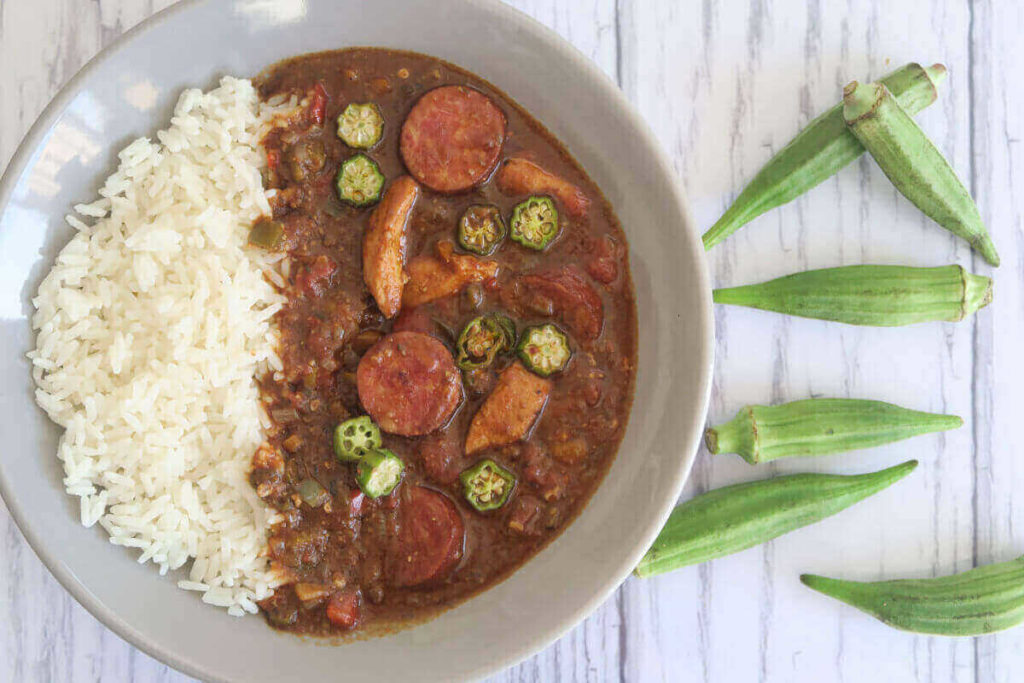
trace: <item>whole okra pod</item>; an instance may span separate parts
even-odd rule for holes
[[[675,508],[666,525],[634,571],[639,577],[647,577],[717,558],[749,548],[830,516],[883,489],[907,475],[918,465],[912,460],[884,470],[860,475],[798,474],[730,486],[705,493]]]
[[[861,84],[855,81],[845,86],[843,115],[848,127],[869,152],[895,187],[924,213],[943,227],[966,240],[993,266],[999,266],[999,257],[973,200],[946,159],[883,83]]]
[[[740,305],[797,316],[835,321],[858,325],[897,326],[926,321],[959,321],[988,304],[993,296],[991,279],[969,273],[958,265],[926,268],[878,265],[859,265],[806,271],[758,284],[713,290],[713,299],[716,303]]]
[[[1024,556],[1010,561],[981,567],[945,577],[867,582],[848,581],[807,574],[800,576],[801,581],[810,588],[855,607],[898,629],[919,633],[950,636],[975,636],[1002,630],[1018,625],[1024,620]]]
[[[921,412],[874,400],[821,398],[797,401],[777,406],[750,405],[741,409],[734,419],[721,425],[707,429],[705,435],[706,445],[712,454],[735,453],[751,464],[770,461],[781,457],[821,455],[871,447],[931,432],[958,428],[964,423],[959,416]]]
[[[847,128],[840,103],[816,118],[766,164],[743,190],[725,213],[703,236],[704,248],[710,249],[748,222],[769,210],[791,201],[829,178],[861,155],[865,148]],[[927,68],[912,62],[879,79],[896,95],[905,111],[916,113],[933,103],[937,96],[937,87],[946,77],[946,68],[939,63]]]

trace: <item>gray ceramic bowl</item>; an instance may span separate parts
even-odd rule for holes
[[[589,614],[623,581],[661,527],[681,490],[698,445],[709,392],[713,335],[709,284],[702,249],[673,170],[648,129],[614,85],[584,57],[549,30],[499,3],[444,0],[413,4],[398,0],[236,0],[184,2],[144,23],[96,58],[59,93],[21,144],[0,184],[0,427],[5,442],[0,468],[0,492],[26,538],[57,579],[94,615],[128,641],[182,671],[208,679],[250,681],[293,678],[300,671],[304,680],[454,680],[478,677],[510,665],[549,644]],[[258,617],[235,619],[182,591],[150,565],[138,565],[128,551],[110,545],[100,529],[79,526],[77,504],[63,492],[55,450],[59,431],[34,404],[27,352],[33,345],[30,298],[70,233],[61,218],[73,203],[90,199],[114,165],[116,152],[129,140],[165,126],[174,100],[184,87],[211,87],[222,74],[251,75],[283,57],[351,45],[391,46],[436,55],[467,68],[502,88],[548,126],[568,147],[611,200],[627,233],[639,308],[640,346],[636,399],[624,444],[607,478],[579,518],[555,542],[505,582],[428,623],[391,636],[335,646],[274,632]]]

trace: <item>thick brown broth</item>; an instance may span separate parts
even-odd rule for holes
[[[268,444],[255,455],[252,481],[261,497],[282,512],[285,520],[271,531],[269,556],[290,581],[261,605],[272,625],[299,633],[336,634],[356,628],[380,629],[425,618],[502,580],[561,532],[585,504],[611,464],[628,420],[635,371],[636,317],[624,236],[607,200],[563,148],[536,120],[488,83],[455,66],[417,53],[358,48],[299,57],[272,67],[256,81],[262,97],[293,93],[304,99],[306,112],[291,124],[273,131],[264,141],[270,164],[266,182],[276,189],[275,217],[284,227],[288,258],[287,306],[277,315],[284,371],[261,380],[261,391],[275,422]],[[336,136],[335,119],[350,102],[376,102],[385,118],[384,138],[369,154],[390,182],[407,173],[398,145],[402,122],[419,97],[438,85],[468,85],[490,97],[507,116],[507,134],[501,158],[524,157],[581,189],[591,203],[586,217],[576,218],[560,206],[562,234],[543,251],[531,251],[506,239],[490,257],[501,266],[496,277],[385,320],[362,279],[362,238],[372,207],[357,209],[339,201],[333,182],[341,162],[355,153]],[[384,444],[405,462],[404,480],[392,494],[373,500],[361,495],[350,464],[338,461],[332,450],[332,430],[343,419],[364,414],[354,378],[361,357],[376,340],[396,328],[431,333],[452,350],[460,330],[472,319],[491,310],[510,314],[521,332],[525,325],[554,322],[568,332],[575,355],[565,371],[551,378],[551,396],[529,435],[518,443],[467,457],[462,449],[470,423],[513,356],[501,357],[492,369],[466,377],[463,400],[446,427],[425,436],[405,437],[384,433]],[[402,586],[394,578],[402,527],[422,511],[422,486],[443,495],[455,507],[464,529],[464,540],[455,569],[424,585]],[[436,253],[439,241],[454,240],[459,216],[470,204],[497,204],[506,220],[523,197],[503,194],[492,180],[469,191],[448,196],[423,187],[407,225],[405,259]],[[582,339],[559,315],[559,303],[519,279],[523,274],[547,274],[572,267],[601,298],[604,324],[597,339]],[[457,474],[487,456],[515,473],[518,483],[508,504],[487,514],[476,511],[464,500]],[[295,486],[311,478],[327,491],[326,503],[314,507],[300,499]],[[327,94],[322,124],[316,124],[318,97]]]

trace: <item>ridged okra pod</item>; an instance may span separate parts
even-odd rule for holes
[[[864,148],[846,126],[840,103],[814,119],[767,163],[743,190],[721,218],[703,236],[705,250],[713,247],[745,224],[769,210],[789,202],[821,183],[855,160],[864,152]],[[946,70],[940,63],[926,68],[912,62],[879,79],[898,99],[902,108],[914,114],[936,101],[937,87],[945,78]]]
[[[799,474],[734,485],[707,492],[675,508],[666,524],[635,570],[638,576],[647,577],[727,555],[758,545],[788,532],[824,519],[885,488],[907,475],[917,466],[917,461],[909,461],[884,470],[860,475]]]
[[[966,240],[993,266],[999,266],[999,257],[973,200],[948,162],[884,83],[861,84],[855,81],[845,87],[843,114],[847,126],[866,148],[895,187],[924,213],[944,228]]]
[[[860,265],[805,271],[758,284],[714,290],[713,298],[716,303],[740,305],[792,315],[860,325],[897,326],[926,321],[959,321],[988,304],[993,296],[991,279],[969,273],[959,265],[926,268],[878,265]]]
[[[980,567],[957,574],[937,578],[893,580],[877,582],[855,582],[807,574],[801,576],[801,581],[810,588],[853,606],[898,629],[919,633],[949,636],[975,636],[1003,630],[1024,622],[1024,556],[1010,561]]]
[[[711,454],[735,453],[751,464],[770,461],[781,457],[821,455],[871,447],[927,433],[958,428],[964,423],[959,416],[921,412],[874,400],[821,398],[797,401],[777,406],[746,405],[730,422],[705,430],[705,442]]]

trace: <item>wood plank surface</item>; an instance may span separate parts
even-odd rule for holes
[[[910,0],[899,3],[803,0],[515,0],[510,3],[560,33],[615,80],[647,120],[673,161],[700,229],[709,227],[758,168],[816,114],[835,103],[848,80],[872,78],[908,61],[943,62],[951,70],[937,102],[917,117],[976,196],[1002,257],[994,304],[966,322],[895,329],[862,329],[727,307],[716,309],[718,343],[710,422],[726,420],[743,405],[824,396],[867,397],[965,417],[965,428],[867,451],[751,468],[736,457],[701,454],[682,498],[729,483],[795,471],[864,472],[916,457],[922,465],[907,480],[840,515],[738,555],[650,580],[629,579],[609,601],[560,641],[491,681],[1016,681],[1024,667],[1024,628],[984,638],[951,640],[900,633],[802,587],[797,576],[806,571],[858,579],[942,574],[1017,556],[1024,547],[1024,466],[1016,430],[1024,400],[1024,222],[1023,101],[1015,69],[1024,68],[1024,5],[1013,0]],[[863,158],[804,197],[754,221],[708,255],[715,286],[747,284],[803,269],[861,263],[962,264],[979,273],[992,274],[984,262],[900,197],[870,159]],[[0,681],[182,681],[186,678],[124,643],[81,608],[50,576],[0,505]],[[94,54],[169,0],[0,0],[0,168],[52,95]]]

